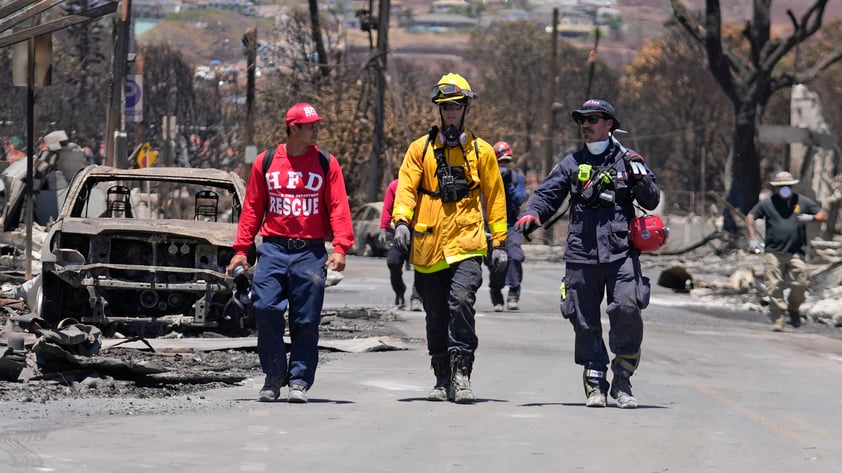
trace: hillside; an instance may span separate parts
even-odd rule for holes
[[[139,45],[158,44],[167,44],[183,53],[187,60],[196,65],[207,64],[213,59],[226,63],[242,62],[244,58],[241,43],[242,36],[248,28],[258,26],[258,31],[267,31],[272,28],[272,19],[258,19],[226,11],[210,10],[190,10],[168,18],[137,39]],[[604,39],[600,44],[600,58],[613,66],[619,66],[631,60],[635,53],[645,41],[659,35],[664,30],[664,23],[672,17],[672,8],[669,0],[619,0],[618,7],[623,17],[622,30],[612,37]],[[459,51],[467,44],[467,34],[461,33],[440,34],[428,33],[410,33],[394,25],[389,32],[389,46],[396,52],[423,50],[427,52],[442,50],[450,52]],[[772,13],[775,29],[780,34],[785,34],[791,30],[787,9],[792,9],[798,18],[807,10],[803,0],[775,0],[772,4]],[[722,1],[723,15],[726,21],[743,22],[748,19],[751,12],[751,3],[743,0]],[[351,48],[369,48],[368,34],[356,29],[349,29],[347,33]],[[402,0],[400,4],[417,14],[429,12],[433,0]],[[842,17],[842,2],[829,1],[825,15],[826,19]],[[506,7],[500,0],[488,2],[486,12],[492,12]],[[691,0],[686,3],[690,9],[704,8],[704,0]],[[589,47],[588,43],[582,41],[582,47]]]
[[[241,38],[248,29],[257,26],[260,30],[270,27],[271,19],[259,19],[221,10],[190,10],[170,17],[136,39],[139,46],[161,44],[165,44],[181,52],[189,63],[196,65],[208,64],[214,59],[228,64],[244,60]]]

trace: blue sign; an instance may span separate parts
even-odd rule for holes
[[[131,75],[126,77],[125,92],[125,114],[127,122],[139,122],[143,121],[143,99],[142,94],[143,88],[142,75]]]

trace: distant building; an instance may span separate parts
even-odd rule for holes
[[[508,9],[504,10],[500,10],[489,16],[483,16],[479,23],[484,26],[499,21],[527,21],[531,20],[533,15],[528,11],[516,9]]]
[[[451,13],[455,10],[461,8],[466,8],[470,6],[466,0],[435,0],[432,2],[431,11],[434,13]]]
[[[429,14],[415,15],[407,26],[407,30],[433,32],[437,33],[455,31],[468,31],[475,28],[478,24],[478,20],[461,15],[433,13]]]
[[[559,34],[564,37],[576,37],[587,36],[593,33],[596,25],[593,19],[587,15],[570,12],[565,12],[560,17],[557,29]]]

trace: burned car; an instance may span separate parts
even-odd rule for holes
[[[383,202],[370,202],[364,204],[356,210],[352,217],[352,223],[355,237],[353,246],[348,251],[349,254],[366,256],[384,256],[389,248],[382,244],[379,239],[380,227],[380,222],[383,211]]]
[[[121,169],[92,165],[80,170],[70,184],[58,217],[49,228],[42,247],[41,287],[37,304],[40,317],[55,325],[66,319],[103,326],[118,324],[124,331],[126,326],[159,325],[232,332],[248,324],[248,309],[234,293],[235,283],[225,272],[234,253],[232,247],[245,193],[245,184],[237,174],[216,169],[174,168]]]

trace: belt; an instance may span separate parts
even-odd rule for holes
[[[263,241],[285,246],[290,250],[299,250],[307,247],[319,245],[324,245],[324,239],[322,238],[313,239],[301,238],[293,238],[281,236],[264,236]]]

